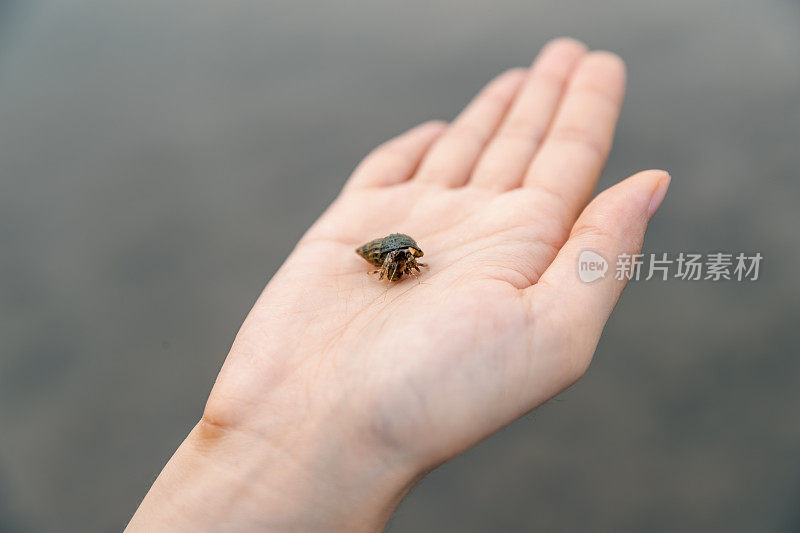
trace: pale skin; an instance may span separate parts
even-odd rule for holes
[[[582,376],[590,363],[601,332],[625,285],[612,274],[617,254],[639,252],[647,225],[666,194],[670,175],[657,169],[641,172],[594,196],[595,186],[609,152],[624,93],[625,69],[622,60],[609,52],[591,51],[573,39],[558,39],[545,46],[530,68],[509,70],[489,83],[452,123],[432,122],[420,125],[377,148],[358,166],[337,199],[308,231],[266,287],[240,329],[210,395],[203,416],[167,464],[128,525],[127,531],[380,531],[408,490],[426,473],[564,390]],[[398,282],[379,281],[354,249],[368,240],[395,232],[410,234],[424,251],[429,268]],[[589,248],[610,261],[611,274],[593,283],[583,283],[577,276],[577,256]]]

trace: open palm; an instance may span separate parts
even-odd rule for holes
[[[560,39],[547,45],[530,69],[514,69],[493,80],[451,124],[428,122],[377,148],[358,168],[339,197],[303,238],[264,291],[240,331],[208,403],[204,419],[211,427],[242,428],[261,435],[297,423],[322,428],[332,435],[347,432],[386,449],[399,451],[425,469],[450,457],[563,390],[586,370],[603,327],[625,283],[613,278],[613,261],[619,253],[637,253],[647,224],[667,188],[668,176],[660,171],[645,171],[610,188],[588,204],[610,148],[624,91],[625,75],[622,60],[607,52],[589,52],[577,41]],[[395,232],[407,233],[419,243],[429,267],[417,279],[408,276],[398,282],[379,281],[353,250],[366,241]],[[582,283],[577,274],[578,255],[588,248],[600,254],[610,262],[610,275],[592,283]]]

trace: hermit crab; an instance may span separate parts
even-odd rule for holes
[[[378,269],[371,273],[379,273],[379,279],[386,278],[391,281],[399,281],[406,273],[416,276],[420,271],[420,267],[428,266],[415,260],[423,256],[423,252],[413,238],[405,234],[395,233],[382,238],[375,239],[356,249],[356,253]]]

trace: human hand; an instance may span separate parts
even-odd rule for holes
[[[611,261],[620,253],[638,253],[648,221],[665,195],[670,176],[661,171],[644,171],[606,190],[588,204],[610,148],[625,86],[623,61],[608,52],[589,52],[575,40],[559,39],[546,46],[530,69],[513,69],[493,80],[451,124],[426,123],[377,148],[356,170],[338,198],[305,235],[261,295],[238,334],[206,406],[204,417],[161,474],[129,528],[169,523],[173,530],[223,524],[232,530],[265,528],[379,530],[409,487],[426,472],[559,393],[585,373],[605,323],[625,284],[610,275],[591,284],[577,278],[578,254],[589,248]],[[379,281],[353,249],[369,240],[395,232],[407,233],[418,242],[431,269],[398,282]]]

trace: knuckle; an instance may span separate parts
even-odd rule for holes
[[[520,142],[530,146],[533,149],[535,149],[540,145],[542,137],[542,132],[533,124],[529,121],[522,118],[513,118],[507,123],[497,135],[497,139],[503,142]]]
[[[575,209],[572,201],[562,192],[550,186],[539,183],[536,187],[536,191],[542,198],[545,204],[550,206],[556,210],[556,215],[559,220],[566,220],[570,218]]]
[[[545,66],[535,67],[532,72],[532,80],[541,85],[548,85],[560,92],[566,86],[569,76],[570,70],[561,65],[556,66]]]
[[[616,236],[607,229],[595,223],[582,223],[578,222],[570,234],[570,239],[589,240],[597,244],[612,243],[616,241]]]
[[[610,83],[606,82],[591,81],[584,81],[577,84],[570,90],[574,96],[590,98],[593,106],[604,105],[614,113],[617,113],[621,104],[621,96],[622,90],[618,91],[610,89]]]
[[[571,126],[563,125],[554,129],[550,136],[551,140],[561,143],[572,144],[579,146],[591,152],[594,157],[601,159],[605,157],[609,149],[609,144],[606,140],[590,130],[579,126]]]
[[[369,156],[370,163],[389,167],[394,166],[404,168],[410,166],[411,162],[411,159],[408,154],[394,145],[386,145],[376,150],[374,153]]]
[[[481,92],[477,100],[480,103],[505,107],[507,106],[517,90],[518,84],[525,75],[525,69],[512,69],[494,80]]]
[[[468,124],[454,124],[448,131],[443,140],[446,143],[453,143],[460,144],[467,143],[482,146],[486,140],[486,135],[480,130]]]

